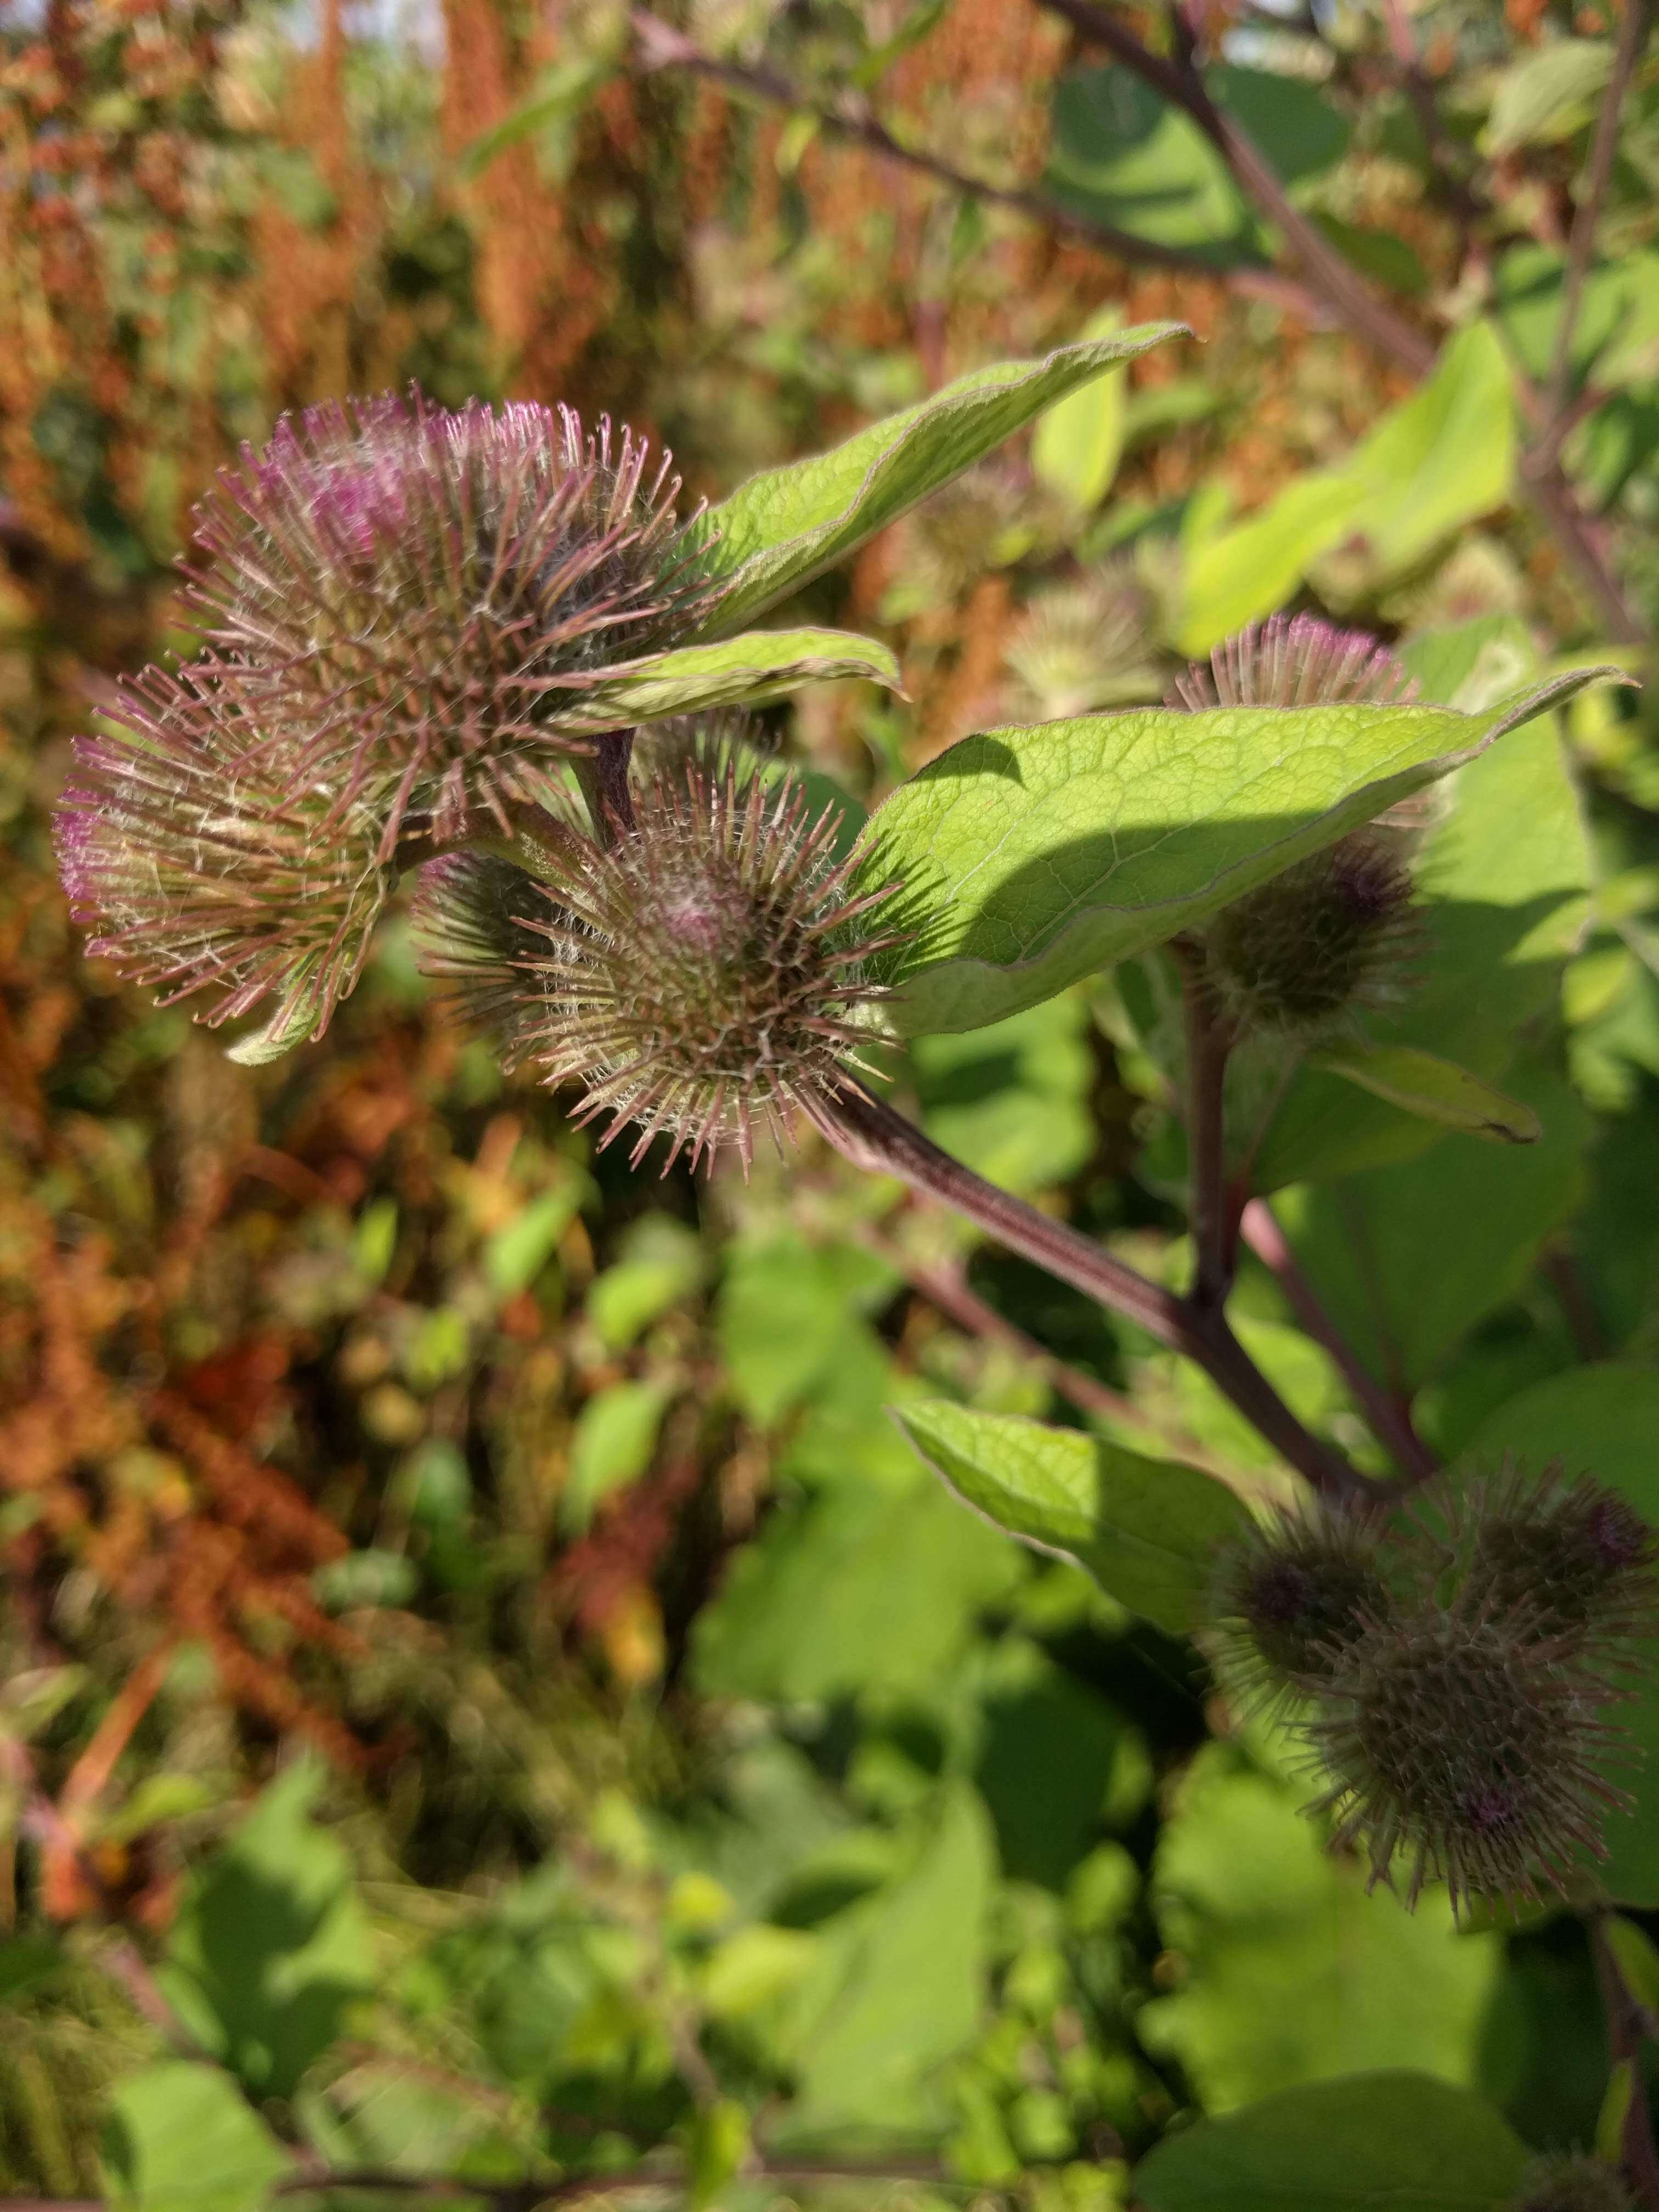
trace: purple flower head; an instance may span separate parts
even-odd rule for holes
[[[1251,625],[1216,648],[1207,662],[1195,662],[1176,681],[1165,705],[1194,711],[1233,707],[1291,708],[1314,705],[1408,703],[1418,688],[1396,658],[1368,633],[1340,629],[1311,615],[1275,616],[1264,623]]]
[[[590,436],[571,410],[524,403],[437,410],[415,393],[319,406],[279,422],[267,447],[225,472],[197,512],[191,599],[206,617],[212,655],[257,702],[266,743],[290,780],[325,781],[342,808],[366,802],[380,816],[382,858],[410,833],[449,840],[481,810],[502,823],[528,773],[550,755],[584,749],[586,733],[604,725],[604,678],[617,665],[683,641],[708,601],[687,562],[668,459],[605,419]]]
[[[539,878],[477,856],[428,865],[416,907],[427,968],[456,984],[463,1012],[488,1028],[507,1061],[536,1066],[550,1085],[574,1080],[586,1091],[576,1118],[609,1117],[605,1142],[636,1123],[635,1162],[659,1132],[669,1137],[668,1164],[684,1149],[695,1162],[730,1143],[748,1163],[757,1128],[779,1139],[795,1115],[828,1104],[868,1036],[860,1011],[885,994],[866,975],[869,957],[897,939],[872,926],[891,890],[859,893],[835,850],[832,817],[813,817],[799,792],[776,788],[702,747],[645,771],[633,789],[633,824],[610,823],[605,842],[569,828],[550,836],[538,855]]]
[[[355,981],[392,878],[380,860],[380,821],[371,811],[305,777],[233,679],[194,667],[173,677],[153,668],[124,687],[110,715],[113,733],[76,741],[76,771],[60,801],[56,835],[60,869],[75,917],[95,931],[87,948],[168,1002],[204,990],[219,994],[204,1018],[212,1025],[248,1012],[271,995],[277,1002],[266,1032],[240,1047],[239,1056],[256,1060],[318,1033]]]

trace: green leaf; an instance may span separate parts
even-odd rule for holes
[[[707,2212],[738,2178],[750,2148],[749,2118],[744,2106],[732,2100],[722,2099],[698,2106],[687,2129],[688,2186],[686,2195],[690,2212]]]
[[[1022,1572],[1018,1558],[999,1537],[956,1509],[883,1421],[878,1423],[903,1461],[895,1480],[869,1479],[864,1472],[873,1457],[862,1425],[849,1424],[840,1431],[837,1467],[859,1470],[776,1510],[735,1561],[716,1600],[699,1613],[693,1632],[696,1680],[705,1694],[787,1703],[833,1698],[859,1692],[918,1692],[937,1683],[958,1660],[981,1610],[1005,1597]]]
[[[1265,260],[1261,228],[1219,152],[1194,121],[1126,68],[1110,65],[1072,72],[1056,86],[1053,107],[1053,147],[1045,187],[1072,209],[1153,243],[1185,250],[1218,268]]]
[[[586,1292],[586,1309],[607,1350],[624,1350],[668,1310],[701,1288],[706,1272],[705,1248],[695,1231],[667,1214],[653,1212],[629,1226],[617,1260],[597,1276]]]
[[[1471,1328],[1524,1290],[1540,1246],[1570,1212],[1581,1191],[1589,1118],[1569,1087],[1557,1076],[1529,1071],[1516,1086],[1542,1123],[1540,1139],[1521,1149],[1476,1147],[1444,1141],[1417,1159],[1280,1194],[1273,1202],[1299,1263],[1329,1315],[1371,1371],[1408,1395],[1431,1376]]]
[[[1542,1127],[1533,1110],[1455,1064],[1413,1047],[1346,1042],[1324,1048],[1311,1061],[1315,1068],[1336,1075],[1419,1117],[1504,1145],[1536,1143]]]
[[[1224,64],[1206,70],[1204,85],[1217,106],[1237,119],[1285,185],[1297,185],[1326,172],[1346,155],[1352,134],[1348,122],[1314,85],[1286,74]]]
[[[976,1028],[1003,1018],[1115,962],[1152,948],[1462,763],[1592,678],[1573,671],[1477,716],[1423,706],[1127,712],[991,731],[949,747],[884,802],[866,833],[866,882],[904,881],[915,935],[886,962],[885,979],[900,988],[892,1018],[908,1032]]]
[[[514,1218],[490,1234],[481,1254],[486,1279],[497,1298],[507,1299],[530,1287],[553,1257],[562,1237],[580,1210],[587,1188],[585,1176],[572,1170],[555,1187],[533,1196]]]
[[[988,1180],[1022,1194],[1054,1188],[1086,1164],[1097,1140],[1091,1097],[1098,1075],[1091,1043],[1091,1013],[1081,992],[1068,992],[984,1029],[916,1038],[911,1047],[911,1064],[925,1127],[935,1141]]]
[[[1290,2090],[1224,2118],[1206,2119],[1164,2142],[1134,2170],[1135,2197],[1148,2212],[1500,2212],[1516,2189],[1527,2160],[1526,2148],[1496,2112],[1478,2099],[1419,2073],[1384,2072]]]
[[[777,1424],[869,1340],[858,1310],[890,1285],[888,1273],[852,1247],[813,1246],[798,1236],[786,1234],[739,1243],[729,1252],[717,1317],[719,1338],[737,1401],[750,1419],[764,1427]]]
[[[1056,403],[1039,419],[1032,439],[1031,462],[1036,477],[1060,501],[1081,513],[1088,513],[1102,502],[1116,473],[1124,443],[1127,388],[1127,368],[1120,366],[1094,379]],[[1085,331],[1085,340],[1111,336],[1121,320],[1118,309],[1109,308],[1093,319]]]
[[[1364,580],[1370,589],[1410,568],[1457,529],[1508,501],[1513,488],[1517,440],[1512,379],[1499,339],[1489,324],[1474,323],[1456,332],[1446,343],[1431,374],[1412,396],[1390,412],[1352,456],[1342,472],[1364,489],[1352,516],[1352,532],[1364,544]]]
[[[896,1418],[953,1494],[994,1524],[1036,1549],[1079,1562],[1120,1602],[1170,1630],[1188,1632],[1201,1618],[1218,1547],[1248,1526],[1249,1514],[1237,1498],[1213,1479],[1174,1462],[1153,1461],[1074,1431],[1054,1429],[1022,1417],[981,1413],[943,1400],[896,1407]]]
[[[286,2095],[340,2032],[347,2008],[374,1984],[374,1964],[368,1926],[352,1885],[350,1863],[342,1844],[308,1817],[322,1777],[308,1761],[293,1767],[264,1791],[235,1834],[191,1881],[157,1978],[192,2036],[257,2095]]]
[[[617,64],[608,58],[585,56],[559,64],[544,72],[533,96],[463,148],[457,160],[459,173],[468,179],[476,178],[506,151],[554,125],[566,124],[580,114],[617,72]]]
[[[1659,1371],[1638,1365],[1608,1363],[1589,1365],[1538,1383],[1506,1404],[1479,1429],[1457,1463],[1457,1472],[1476,1473],[1512,1452],[1534,1471],[1559,1457],[1569,1476],[1586,1472],[1623,1495],[1650,1522],[1659,1526]],[[1636,1799],[1631,1813],[1610,1814],[1602,1824],[1609,1856],[1594,1868],[1594,1878],[1615,1902],[1641,1909],[1659,1909],[1659,1666],[1649,1645],[1632,1701],[1615,1706],[1612,1717],[1630,1733],[1644,1755],[1638,1765],[1617,1769],[1615,1778]]]
[[[106,2143],[106,2162],[112,2201],[121,2212],[258,2212],[270,2203],[270,2185],[291,2171],[291,2160],[224,2072],[212,2066],[180,2061],[158,2064],[120,2081],[112,2091]]]
[[[1185,1962],[1176,1993],[1146,2002],[1137,2014],[1137,2031],[1153,2051],[1176,2057],[1206,2112],[1220,2112],[1308,2082],[1407,2064],[1462,2087],[1476,2081],[1487,2019],[1504,1962],[1502,1937],[1460,1936],[1443,1894],[1431,1893],[1413,1913],[1387,1888],[1367,1889],[1364,1868],[1351,1856],[1333,1856],[1303,1811],[1310,1786],[1260,1771],[1231,1745],[1211,1744],[1194,1761],[1160,1837],[1152,1871],[1152,1905],[1165,1947]]]
[[[818,1954],[794,1997],[780,2051],[797,2074],[797,2094],[787,2119],[789,2140],[817,2140],[858,2127],[909,2134],[942,2121],[931,2078],[968,2043],[979,2024],[984,1997],[984,1924],[991,1900],[994,1855],[983,1808],[969,1786],[948,1784],[919,1854],[897,1879],[833,1917],[821,1929]]]
[[[53,1936],[44,1934],[32,1934],[0,1942],[0,2002],[12,1999],[31,1986],[51,1977],[64,1961],[64,1954]]]
[[[1611,71],[1613,50],[1610,40],[1556,37],[1511,63],[1498,79],[1480,147],[1489,158],[1496,159],[1524,145],[1554,143],[1588,122]]]
[[[1176,640],[1181,650],[1194,656],[1205,654],[1222,639],[1284,604],[1319,556],[1351,533],[1364,495],[1363,487],[1348,471],[1311,473],[1291,483],[1261,511],[1241,524],[1208,537],[1190,554],[1182,578],[1182,609]]]
[[[750,632],[661,653],[632,663],[617,663],[573,696],[549,726],[570,733],[593,733],[733,705],[759,706],[808,683],[861,678],[902,691],[899,665],[888,647],[854,634],[824,629],[805,628]]]
[[[561,1525],[569,1534],[586,1529],[599,1503],[611,1493],[635,1482],[649,1468],[664,1416],[675,1392],[669,1384],[648,1380],[631,1380],[616,1383],[586,1401],[577,1419],[572,1439],[568,1477],[560,1500]]]
[[[794,591],[970,465],[1049,406],[1101,373],[1177,333],[1182,326],[1160,323],[1060,349],[1041,360],[1003,363],[965,375],[908,410],[878,422],[828,453],[757,475],[694,526],[709,577],[726,586],[709,634],[723,637]]]

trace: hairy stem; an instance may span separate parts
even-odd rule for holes
[[[1241,1224],[1244,1240],[1277,1277],[1303,1328],[1330,1354],[1376,1437],[1394,1457],[1409,1483],[1422,1481],[1435,1472],[1437,1463],[1415,1431],[1408,1408],[1369,1371],[1325,1310],[1299,1268],[1279,1224],[1265,1201],[1257,1199],[1245,1205]]]
[[[1373,1486],[1340,1454],[1304,1428],[1235,1337],[1221,1310],[1179,1297],[1143,1277],[1083,1236],[989,1182],[932,1142],[923,1133],[848,1076],[845,1077],[835,1107],[813,1115],[820,1132],[844,1157],[866,1171],[890,1175],[959,1212],[1002,1244],[1141,1328],[1157,1341],[1195,1360],[1218,1388],[1279,1453],[1322,1494],[1352,1504],[1370,1494]]]

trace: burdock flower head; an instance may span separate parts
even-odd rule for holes
[[[1328,1678],[1349,1645],[1363,1633],[1367,1621],[1388,1617],[1391,1601],[1381,1564],[1381,1526],[1376,1516],[1333,1510],[1310,1500],[1296,1508],[1278,1508],[1225,1550],[1218,1564],[1207,1638],[1225,1682],[1250,1705],[1278,1704]]]
[[[1601,1855],[1601,1816],[1629,1802],[1601,1771],[1620,1735],[1601,1715],[1610,1694],[1607,1683],[1581,1666],[1575,1644],[1544,1639],[1524,1613],[1499,1615],[1462,1601],[1370,1620],[1313,1685],[1318,1705],[1306,1730],[1331,1781],[1318,1807],[1335,1814],[1335,1842],[1364,1849],[1374,1881],[1388,1878],[1396,1855],[1408,1861],[1407,1895],[1413,1903],[1427,1880],[1444,1879],[1455,1908],[1474,1897],[1537,1896],[1541,1884],[1562,1888],[1582,1854]]]
[[[1418,942],[1408,855],[1410,835],[1421,823],[1408,801],[1407,807],[1304,860],[1219,912],[1204,932],[1205,975],[1219,1006],[1239,1030],[1310,1039],[1339,1027],[1360,1009],[1386,1006],[1395,995]],[[1409,704],[1416,686],[1399,662],[1371,637],[1299,615],[1248,628],[1177,680],[1165,704],[1196,712],[1226,708]]]
[[[356,980],[393,878],[380,859],[381,819],[365,801],[306,777],[238,686],[197,667],[172,677],[153,668],[121,690],[109,737],[82,739],[57,820],[59,864],[74,916],[96,930],[87,948],[168,1002],[208,988],[219,994],[205,1018],[214,1026],[276,998],[267,1026],[233,1048],[236,1058],[266,1059],[319,1032]]]
[[[850,863],[836,858],[833,815],[813,816],[799,790],[768,784],[730,754],[701,743],[638,777],[624,818],[611,813],[593,833],[551,823],[531,873],[484,855],[439,860],[425,870],[416,918],[428,969],[456,983],[464,1011],[489,1028],[506,1060],[538,1066],[550,1085],[574,1080],[586,1091],[577,1118],[609,1117],[605,1140],[636,1124],[635,1161],[659,1133],[669,1137],[668,1163],[687,1150],[694,1163],[728,1142],[748,1160],[757,1130],[779,1135],[796,1114],[826,1110],[869,1035],[860,1012],[885,994],[867,974],[870,957],[898,940],[880,921],[894,889],[857,890]]]
[[[198,511],[191,591],[213,646],[276,727],[289,776],[325,782],[338,804],[371,803],[382,817],[382,857],[389,859],[409,816],[447,842],[480,809],[501,823],[527,767],[578,746],[586,734],[636,719],[605,698],[616,669],[684,639],[708,602],[684,549],[669,458],[605,421],[589,435],[569,409],[473,402],[457,413],[428,407],[416,393],[319,406],[279,422],[268,447],[225,472]]]

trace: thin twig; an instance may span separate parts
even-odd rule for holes
[[[1623,2124],[1620,2152],[1626,2179],[1644,2212],[1659,2212],[1659,2159],[1642,2066],[1642,2051],[1649,2024],[1644,2009],[1626,1990],[1615,1954],[1607,1935],[1607,1912],[1599,1911],[1589,1920],[1588,1929],[1606,2023],[1610,2057],[1614,2065],[1627,2064],[1631,2073],[1631,2094]]]
[[[1319,1492],[1350,1504],[1371,1493],[1375,1486],[1333,1447],[1305,1428],[1233,1334],[1222,1309],[1183,1299],[1152,1282],[1061,1221],[1055,1221],[981,1177],[851,1078],[844,1076],[834,1109],[819,1109],[812,1117],[823,1137],[855,1165],[869,1172],[890,1175],[957,1211],[1003,1244],[1140,1327],[1157,1341],[1192,1358],[1270,1444]]]
[[[1437,1463],[1416,1432],[1408,1411],[1367,1369],[1326,1310],[1299,1267],[1279,1224],[1264,1200],[1256,1198],[1244,1206],[1241,1224],[1243,1240],[1278,1279],[1304,1330],[1326,1350],[1337,1366],[1369,1425],[1411,1482],[1422,1481],[1435,1472]]]
[[[1620,120],[1625,99],[1646,43],[1651,16],[1651,0],[1626,0],[1609,78],[1598,113],[1586,190],[1577,208],[1569,239],[1560,309],[1547,387],[1547,410],[1553,418],[1566,405],[1570,382],[1571,344],[1617,154]]]
[[[830,106],[773,70],[730,62],[712,55],[646,9],[635,9],[631,17],[644,71],[675,67],[721,85],[738,95],[807,117],[829,134],[862,146],[883,159],[929,175],[965,197],[1007,208],[1054,230],[1085,240],[1130,264],[1182,270],[1215,280],[1245,295],[1268,298],[1312,321],[1321,319],[1317,304],[1291,281],[1267,269],[1218,270],[1201,254],[1139,237],[1037,191],[1002,185],[964,173],[930,152],[897,139],[873,117],[861,96],[844,95],[840,104]]]

